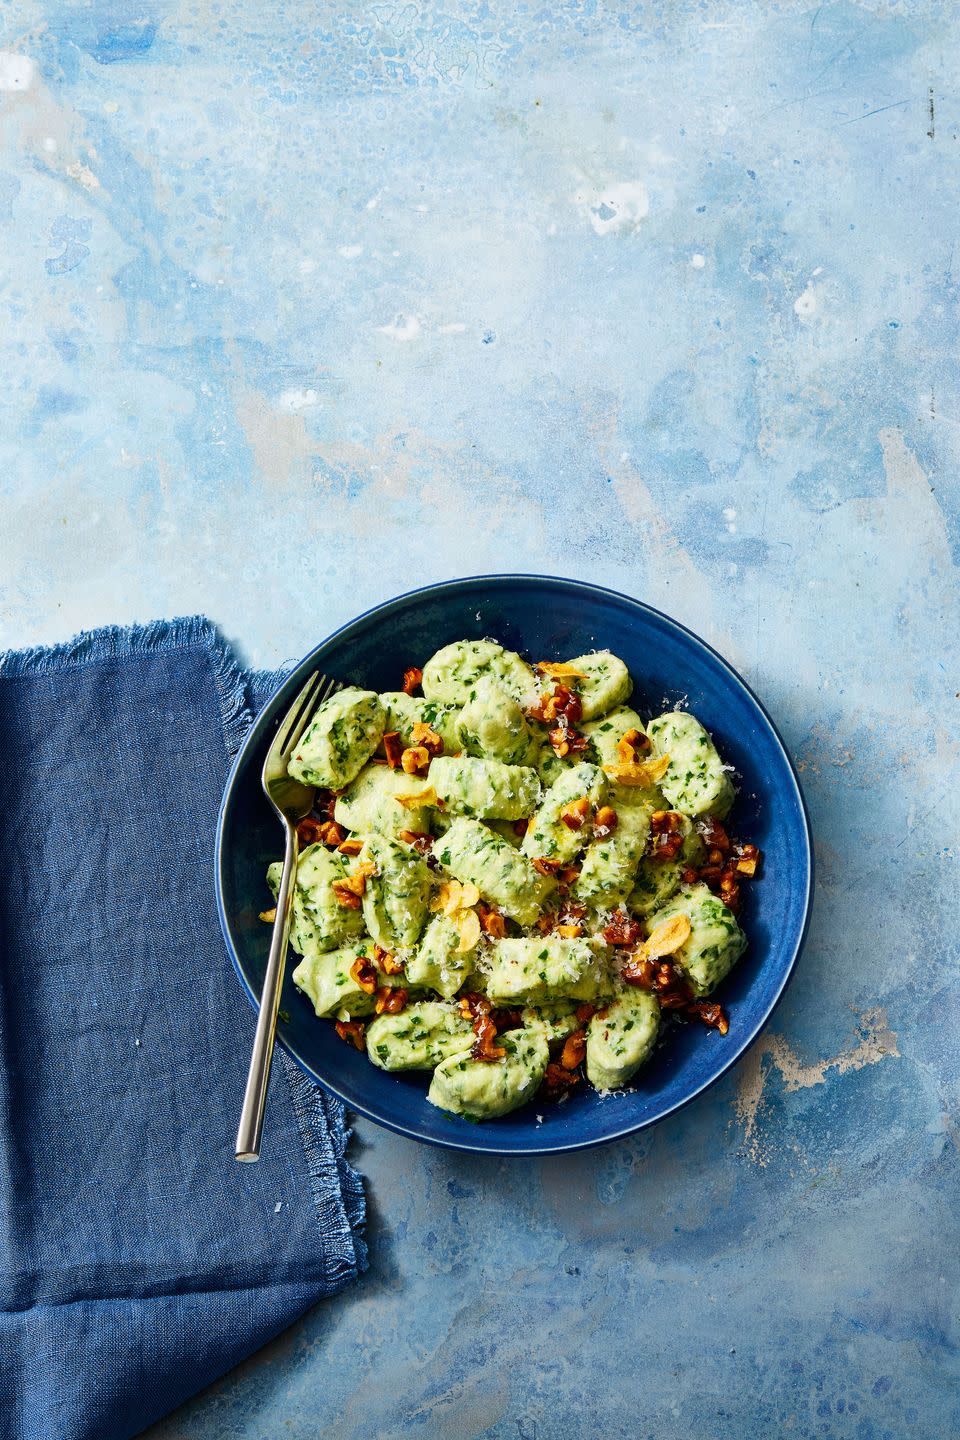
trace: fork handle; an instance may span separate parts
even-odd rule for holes
[[[298,839],[295,827],[285,821],[286,840],[283,869],[277,897],[276,912],[260,1004],[259,1013],[235,1146],[235,1159],[241,1162],[253,1162],[259,1159],[265,1106],[268,1088],[291,920],[294,882],[298,855]]]

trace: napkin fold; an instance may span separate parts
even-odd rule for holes
[[[347,1160],[343,1109],[278,1052],[267,1109],[263,1158],[258,1165],[237,1165],[232,1148],[255,1019],[229,964],[215,913],[213,866],[214,829],[226,770],[268,685],[252,685],[211,623],[198,616],[131,629],[105,628],[58,647],[0,655],[0,1437],[4,1440],[120,1440],[141,1430],[355,1278],[366,1265],[362,1184]]]

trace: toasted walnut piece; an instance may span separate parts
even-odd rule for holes
[[[422,669],[415,667],[410,667],[404,670],[402,688],[404,692],[409,695],[414,695],[421,685],[422,679]]]
[[[383,744],[387,762],[391,768],[397,768],[400,764],[404,747],[400,733],[395,731],[385,732],[383,739]]]
[[[342,841],[338,847],[339,853],[352,857],[360,854],[363,848],[363,841],[357,838],[348,837]]]
[[[434,786],[428,786],[418,793],[399,795],[394,796],[395,800],[406,808],[415,808],[436,807],[439,803]]]
[[[346,909],[357,910],[361,908],[361,897],[348,889],[345,883],[333,882],[332,891],[340,906]]]
[[[558,924],[555,932],[564,938],[578,938],[583,932],[583,926],[578,923],[570,923],[568,924]]]
[[[321,841],[327,847],[333,849],[338,848],[346,837],[346,832],[336,821],[326,821],[322,828]]]
[[[426,749],[431,757],[436,756],[443,753],[444,747],[442,737],[425,722],[417,721],[412,728],[411,738],[415,746],[421,746]]]
[[[638,945],[642,937],[642,926],[638,921],[630,917],[627,911],[622,907],[613,912],[609,921],[602,933],[607,944],[618,947],[632,947]]]
[[[568,1070],[575,1070],[584,1061],[586,1050],[586,1036],[585,1031],[579,1030],[567,1037],[561,1053],[560,1062],[563,1067]]]
[[[375,1009],[376,1014],[398,1014],[404,1010],[408,1002],[408,992],[406,988],[398,987],[382,987],[376,990]]]
[[[601,806],[597,811],[594,817],[593,827],[595,837],[603,839],[613,832],[618,826],[619,818],[616,810],[609,806]]]
[[[378,982],[376,970],[372,960],[368,956],[362,955],[357,957],[351,965],[349,973],[355,983],[364,993],[373,994],[377,989]]]
[[[691,1007],[691,1013],[696,1015],[706,1026],[717,1029],[721,1035],[726,1035],[729,1030],[729,1022],[722,1008],[718,1003],[706,1001],[695,1002]]]
[[[687,915],[680,913],[669,918],[656,927],[644,943],[643,949],[646,958],[655,959],[676,953],[689,938],[691,933],[691,924]]]
[[[473,1020],[476,1016],[489,1013],[491,1009],[491,1003],[487,997],[475,992],[465,992],[457,999],[461,1015],[465,1018]]]
[[[541,1092],[545,1098],[554,1100],[558,1099],[569,1090],[581,1083],[583,1074],[578,1070],[571,1071],[552,1061],[547,1067],[541,1087]]]
[[[403,973],[404,966],[394,953],[384,949],[378,944],[374,944],[374,962],[383,973],[389,975],[398,975]]]
[[[320,842],[323,834],[324,822],[312,816],[306,816],[297,823],[296,830],[300,846],[304,848]]]
[[[626,983],[651,992],[655,989],[656,973],[656,967],[654,962],[645,958],[640,954],[635,954],[621,972],[621,977]]]
[[[406,774],[413,775],[421,775],[426,773],[430,762],[430,754],[424,746],[411,746],[403,751],[401,758],[401,767]]]
[[[365,861],[356,866],[354,870],[341,883],[343,888],[358,897],[363,895],[367,879],[376,874],[376,868],[370,861]]]
[[[361,1021],[337,1021],[335,1025],[336,1032],[340,1038],[362,1052],[365,1048],[365,1024]]]
[[[591,809],[589,797],[582,796],[563,806],[560,811],[559,818],[566,827],[575,831],[580,831],[589,818]]]
[[[570,747],[566,731],[562,729],[558,728],[550,731],[549,736],[550,743],[555,753],[559,758],[563,758],[569,753]]]
[[[580,1025],[586,1025],[596,1012],[596,1007],[589,1002],[585,1002],[577,1007],[575,1012],[576,1018]]]
[[[556,879],[561,889],[570,885],[578,878],[580,872],[579,867],[543,857],[535,857],[530,861],[534,868],[543,876]]]
[[[479,942],[481,935],[481,926],[479,917],[475,910],[460,910],[453,916],[453,922],[459,933],[458,953],[465,953],[475,948]]]
[[[720,851],[722,856],[729,852],[731,844],[728,834],[722,824],[711,815],[698,822],[697,829],[709,851],[716,850]]]
[[[272,923],[276,920],[277,911],[276,906],[272,908],[259,913],[259,919],[266,923]]]
[[[505,938],[507,932],[505,916],[495,907],[486,905],[478,901],[477,910],[483,932],[493,939]]]
[[[419,854],[428,858],[428,864],[432,850],[434,837],[427,833],[402,830],[399,834],[399,838],[416,849]]]
[[[479,1012],[474,1019],[474,1029],[476,1037],[471,1053],[475,1059],[492,1062],[502,1059],[506,1053],[504,1048],[496,1045],[497,1030],[496,1025],[489,1013]]]
[[[320,816],[325,819],[333,819],[336,800],[343,791],[335,791],[327,789],[321,789],[316,794],[313,809]]]

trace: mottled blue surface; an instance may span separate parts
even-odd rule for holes
[[[932,3],[507,4],[105,3],[17,0],[0,33],[1,646],[59,639],[84,625],[202,609],[221,621],[255,665],[293,658],[355,612],[413,583],[484,570],[539,569],[600,580],[663,607],[713,641],[762,694],[802,767],[816,835],[820,885],[811,939],[788,999],[751,1055],[701,1102],[642,1138],[574,1159],[505,1163],[426,1151],[362,1123],[358,1150],[373,1206],[371,1271],[362,1283],[154,1432],[157,1440],[492,1436],[497,1440],[774,1435],[938,1440],[958,1432],[958,1259],[957,693],[958,395],[956,7]]]

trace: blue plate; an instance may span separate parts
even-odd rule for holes
[[[280,1042],[305,1071],[357,1112],[411,1138],[459,1149],[514,1154],[541,1154],[603,1144],[654,1123],[696,1097],[734,1064],[760,1032],[784,991],[804,939],[812,898],[812,857],[809,824],[796,774],[772,722],[750,689],[717,653],[672,619],[630,598],[592,585],[549,577],[508,575],[469,578],[417,590],[370,611],[331,636],[300,663],[261,712],[234,764],[226,786],[219,819],[216,854],[218,906],[224,935],[238,975],[254,1006],[262,985],[270,933],[257,914],[270,903],[263,876],[268,863],[282,853],[280,829],[259,788],[263,759],[280,717],[312,671],[379,691],[399,688],[404,667],[423,664],[437,648],[457,639],[491,637],[533,659],[559,659],[607,647],[626,661],[636,686],[631,702],[646,719],[682,701],[711,731],[721,753],[738,771],[739,795],[732,816],[733,829],[763,850],[762,878],[745,887],[743,922],[750,941],[746,955],[718,993],[731,1018],[727,1037],[694,1024],[676,1026],[628,1092],[602,1096],[587,1086],[560,1105],[530,1105],[501,1119],[478,1125],[447,1115],[426,1102],[426,1076],[385,1074],[337,1037],[332,1023],[319,1020],[291,982],[289,964],[281,1004]]]

